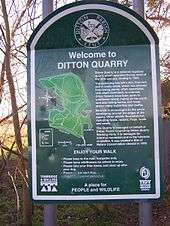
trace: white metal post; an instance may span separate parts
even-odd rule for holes
[[[152,226],[152,204],[146,200],[147,201],[143,201],[143,200],[139,202],[139,225],[142,226]],[[137,12],[140,16],[144,18],[144,0],[133,0],[133,10]]]
[[[56,223],[56,205],[52,205],[50,204],[48,205],[44,205],[44,226],[54,226],[58,225]],[[43,19],[50,14],[53,10],[53,0],[42,0],[42,11]]]
[[[57,225],[56,220],[56,206],[54,205],[50,205],[50,204],[48,205],[44,205],[44,226],[55,226]]]
[[[144,0],[133,0],[133,10],[139,14],[140,16],[144,18]]]
[[[53,0],[42,0],[42,14],[43,12],[42,16],[43,14],[43,19],[50,14],[53,10]]]
[[[139,202],[139,226],[152,226],[152,204],[146,200],[146,201],[143,200]]]

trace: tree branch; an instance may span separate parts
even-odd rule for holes
[[[15,151],[10,148],[7,147],[2,144],[0,144],[0,147],[4,150],[10,152],[10,153],[15,155],[24,160],[24,161],[28,161],[27,158],[26,158],[21,154]]]
[[[14,116],[14,113],[12,113],[2,119],[0,120],[0,124],[12,117]],[[20,110],[28,104],[26,104],[22,105],[22,106],[18,108],[18,112]]]

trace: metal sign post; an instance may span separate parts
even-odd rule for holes
[[[142,226],[152,226],[152,204],[146,200],[147,201],[140,201],[139,204],[139,225]],[[140,16],[144,18],[144,0],[140,1],[142,0],[133,0],[133,7],[134,11],[136,11]]]
[[[58,225],[56,223],[56,209],[57,209],[56,205],[52,205],[48,204],[49,205],[44,205],[44,226],[54,226]],[[43,18],[43,19],[50,14],[53,10],[53,0],[43,0],[42,2]]]
[[[158,58],[158,39],[151,27],[138,15],[133,11],[121,5],[108,1],[79,1],[60,8],[44,19],[36,29],[30,39],[28,45],[29,62],[30,68],[28,77],[31,102],[29,123],[31,128],[29,135],[32,149],[32,197],[36,201],[64,203],[73,202],[88,202],[133,199],[156,199],[160,197],[159,139],[158,92],[159,83]]]
[[[140,16],[144,18],[144,0],[133,0],[133,10],[139,14]]]

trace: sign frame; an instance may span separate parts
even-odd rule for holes
[[[156,199],[160,198],[161,189],[160,186],[160,157],[159,148],[160,144],[159,127],[159,103],[160,101],[158,96],[159,90],[158,73],[159,75],[158,62],[158,53],[156,49],[156,45],[158,45],[158,40],[155,34],[149,25],[137,14],[133,11],[125,7],[118,4],[109,2],[101,1],[84,1],[67,5],[57,10],[44,19],[36,29],[29,40],[27,48],[30,53],[29,59],[30,61],[30,77],[28,77],[29,82],[31,89],[31,95],[29,98],[29,118],[31,121],[31,133],[30,137],[31,143],[32,168],[32,196],[35,201],[56,201],[60,202],[73,201],[110,201],[117,200]],[[36,44],[41,36],[50,26],[61,18],[65,16],[78,11],[87,9],[98,9],[116,13],[128,19],[138,26],[146,35],[150,42],[151,57],[152,77],[152,82],[153,88],[152,92],[153,98],[153,107],[154,129],[154,146],[155,154],[154,152],[155,172],[155,186],[156,190],[155,194],[135,194],[113,195],[49,195],[37,195],[37,175],[36,142],[36,132],[35,91],[35,70],[35,52],[36,52],[35,48]]]

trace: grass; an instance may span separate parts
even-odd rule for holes
[[[138,226],[138,204],[130,202],[129,203],[108,205],[98,204],[93,204],[89,205],[87,204],[78,204],[58,205],[56,213],[58,226]],[[22,217],[22,183],[20,175],[14,176],[16,160],[11,160],[6,168],[0,176],[0,226],[23,226]],[[153,218],[154,226],[162,226],[160,225],[169,226],[170,224],[170,219],[169,215],[170,209],[170,191],[167,192],[164,198],[161,202],[157,202],[153,204]],[[33,226],[43,226],[43,205],[34,205]],[[8,170],[14,177],[15,183],[19,194],[20,200],[20,209],[18,213],[16,207],[16,196],[12,182],[8,174]],[[2,161],[0,161],[0,169],[1,165]]]

